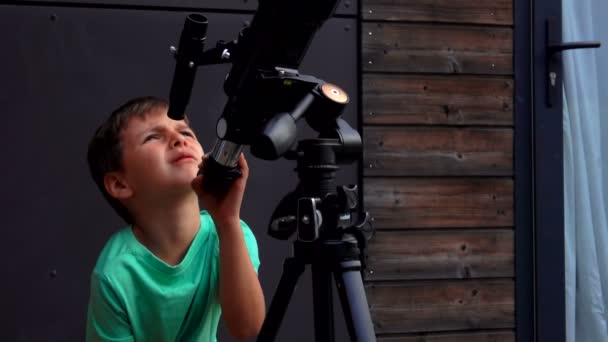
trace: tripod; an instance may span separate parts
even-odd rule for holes
[[[376,341],[361,275],[362,265],[360,260],[365,239],[360,229],[366,222],[368,216],[359,226],[351,225],[351,213],[357,208],[357,187],[338,186],[335,192],[332,190],[335,173],[339,168],[336,164],[336,151],[341,146],[337,139],[309,139],[298,144],[297,158],[298,164],[297,170],[300,182],[296,190],[286,196],[278,206],[271,221],[270,234],[285,239],[296,229],[298,237],[294,244],[294,256],[285,260],[283,273],[257,341],[274,341],[277,332],[299,277],[304,272],[306,265],[311,265],[312,276],[315,340],[319,342],[334,342],[333,304],[331,278],[334,277],[349,334],[351,341],[363,342]],[[298,207],[294,216],[293,208]]]

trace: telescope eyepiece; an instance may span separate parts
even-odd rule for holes
[[[168,116],[175,120],[183,120],[185,116],[186,108],[189,102],[196,73],[196,69],[200,63],[202,56],[207,33],[208,21],[206,17],[200,14],[190,14],[185,20],[178,47],[175,53],[176,63],[175,70],[170,92],[169,103]]]

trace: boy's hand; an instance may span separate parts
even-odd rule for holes
[[[205,175],[200,175],[192,181],[192,186],[204,206],[209,212],[216,226],[219,239],[219,294],[222,313],[228,332],[239,341],[243,341],[258,334],[264,321],[265,313],[265,303],[263,293],[249,254],[240,220],[240,209],[249,171],[245,156],[241,153],[237,166],[243,174],[233,182],[226,193],[216,197],[202,188]],[[207,159],[203,158],[201,168]],[[212,178],[205,180],[213,182]]]
[[[240,210],[244,192],[249,173],[249,169],[243,153],[241,153],[238,162],[238,166],[243,175],[236,179],[225,194],[221,197],[217,197],[210,193],[204,191],[202,187],[203,179],[206,175],[198,175],[192,182],[192,186],[204,206],[209,212],[217,226],[223,227],[226,226],[235,226],[240,227]],[[205,156],[199,168],[201,168],[207,157]]]

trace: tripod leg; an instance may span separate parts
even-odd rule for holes
[[[376,342],[375,334],[368,305],[361,275],[361,263],[357,260],[341,262],[338,270],[334,273],[337,287],[350,337],[352,342]]]
[[[314,315],[315,341],[320,342],[334,342],[334,336],[333,305],[332,292],[332,288],[331,269],[324,265],[313,263],[312,266],[313,296]]]
[[[279,327],[284,316],[290,299],[295,289],[296,284],[299,278],[305,269],[305,265],[295,258],[287,258],[284,264],[284,270],[273,298],[257,340],[263,342],[270,341],[274,341]]]

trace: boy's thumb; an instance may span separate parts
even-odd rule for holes
[[[199,194],[202,192],[202,185],[203,175],[201,174],[200,173],[197,177],[192,180],[191,185],[191,186],[196,193]]]

